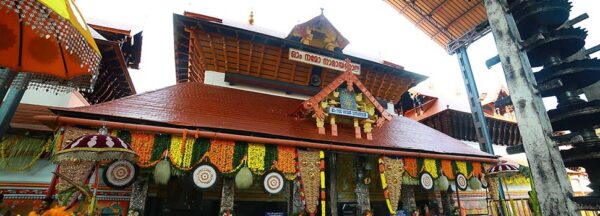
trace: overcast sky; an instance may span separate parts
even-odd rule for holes
[[[440,95],[449,94],[454,96],[458,92],[465,92],[456,56],[448,55],[444,50],[384,1],[380,0],[371,1],[359,0],[313,0],[293,1],[271,0],[107,0],[77,0],[76,2],[88,23],[136,31],[144,30],[142,58],[139,70],[129,70],[138,93],[156,89],[175,84],[172,14],[190,11],[224,19],[226,23],[246,24],[250,11],[254,11],[255,27],[267,30],[277,35],[287,35],[293,26],[317,16],[323,7],[325,15],[350,42],[344,52],[371,59],[390,61],[404,66],[407,70],[431,77],[417,88],[432,90]],[[484,61],[497,54],[491,33],[470,46],[468,50],[480,93],[489,91],[504,83],[504,77],[499,64],[490,70],[485,67]],[[587,48],[600,43],[600,5],[600,1],[582,0],[572,0],[574,7],[571,13],[572,18],[586,11],[591,17],[577,26],[588,28]],[[600,57],[596,52],[595,57]]]

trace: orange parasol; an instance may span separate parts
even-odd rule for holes
[[[31,74],[29,81],[29,87],[44,88],[57,92],[68,92],[74,89],[87,89],[91,88],[91,82],[97,73],[100,60],[100,54],[87,25],[72,0],[0,0],[0,51],[0,66],[14,72],[27,72]]]

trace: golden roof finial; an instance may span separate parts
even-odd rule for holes
[[[254,17],[253,12],[251,9],[249,17],[248,22],[250,25],[253,25],[254,21]]]

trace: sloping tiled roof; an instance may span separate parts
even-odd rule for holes
[[[31,130],[40,131],[51,131],[53,130],[38,121],[33,119],[33,116],[42,115],[51,115],[52,113],[47,106],[38,105],[21,103],[17,108],[14,116],[11,121],[10,126],[11,128]]]
[[[396,117],[373,133],[373,140],[355,139],[352,125],[339,125],[339,135],[335,137],[330,135],[319,135],[313,119],[295,119],[291,114],[304,101],[263,94],[190,82],[179,84],[162,89],[91,106],[74,108],[57,108],[52,110],[62,115],[135,122],[142,121],[146,124],[167,125],[174,127],[199,128],[207,130],[221,131],[267,137],[274,137],[317,142],[370,147],[384,149],[398,149],[447,154],[492,157],[442,133],[410,119],[402,117]]]

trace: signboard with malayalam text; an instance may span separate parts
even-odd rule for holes
[[[289,48],[289,59],[291,60],[309,64],[322,67],[340,71],[346,71],[345,60],[342,60],[313,53],[295,49],[293,48]],[[361,66],[355,63],[351,63],[352,67],[352,72],[355,74],[360,75]]]
[[[368,117],[368,113],[366,112],[354,110],[350,110],[341,108],[334,107],[330,107],[328,108],[329,114],[332,114],[346,116],[357,118],[367,119]]]

